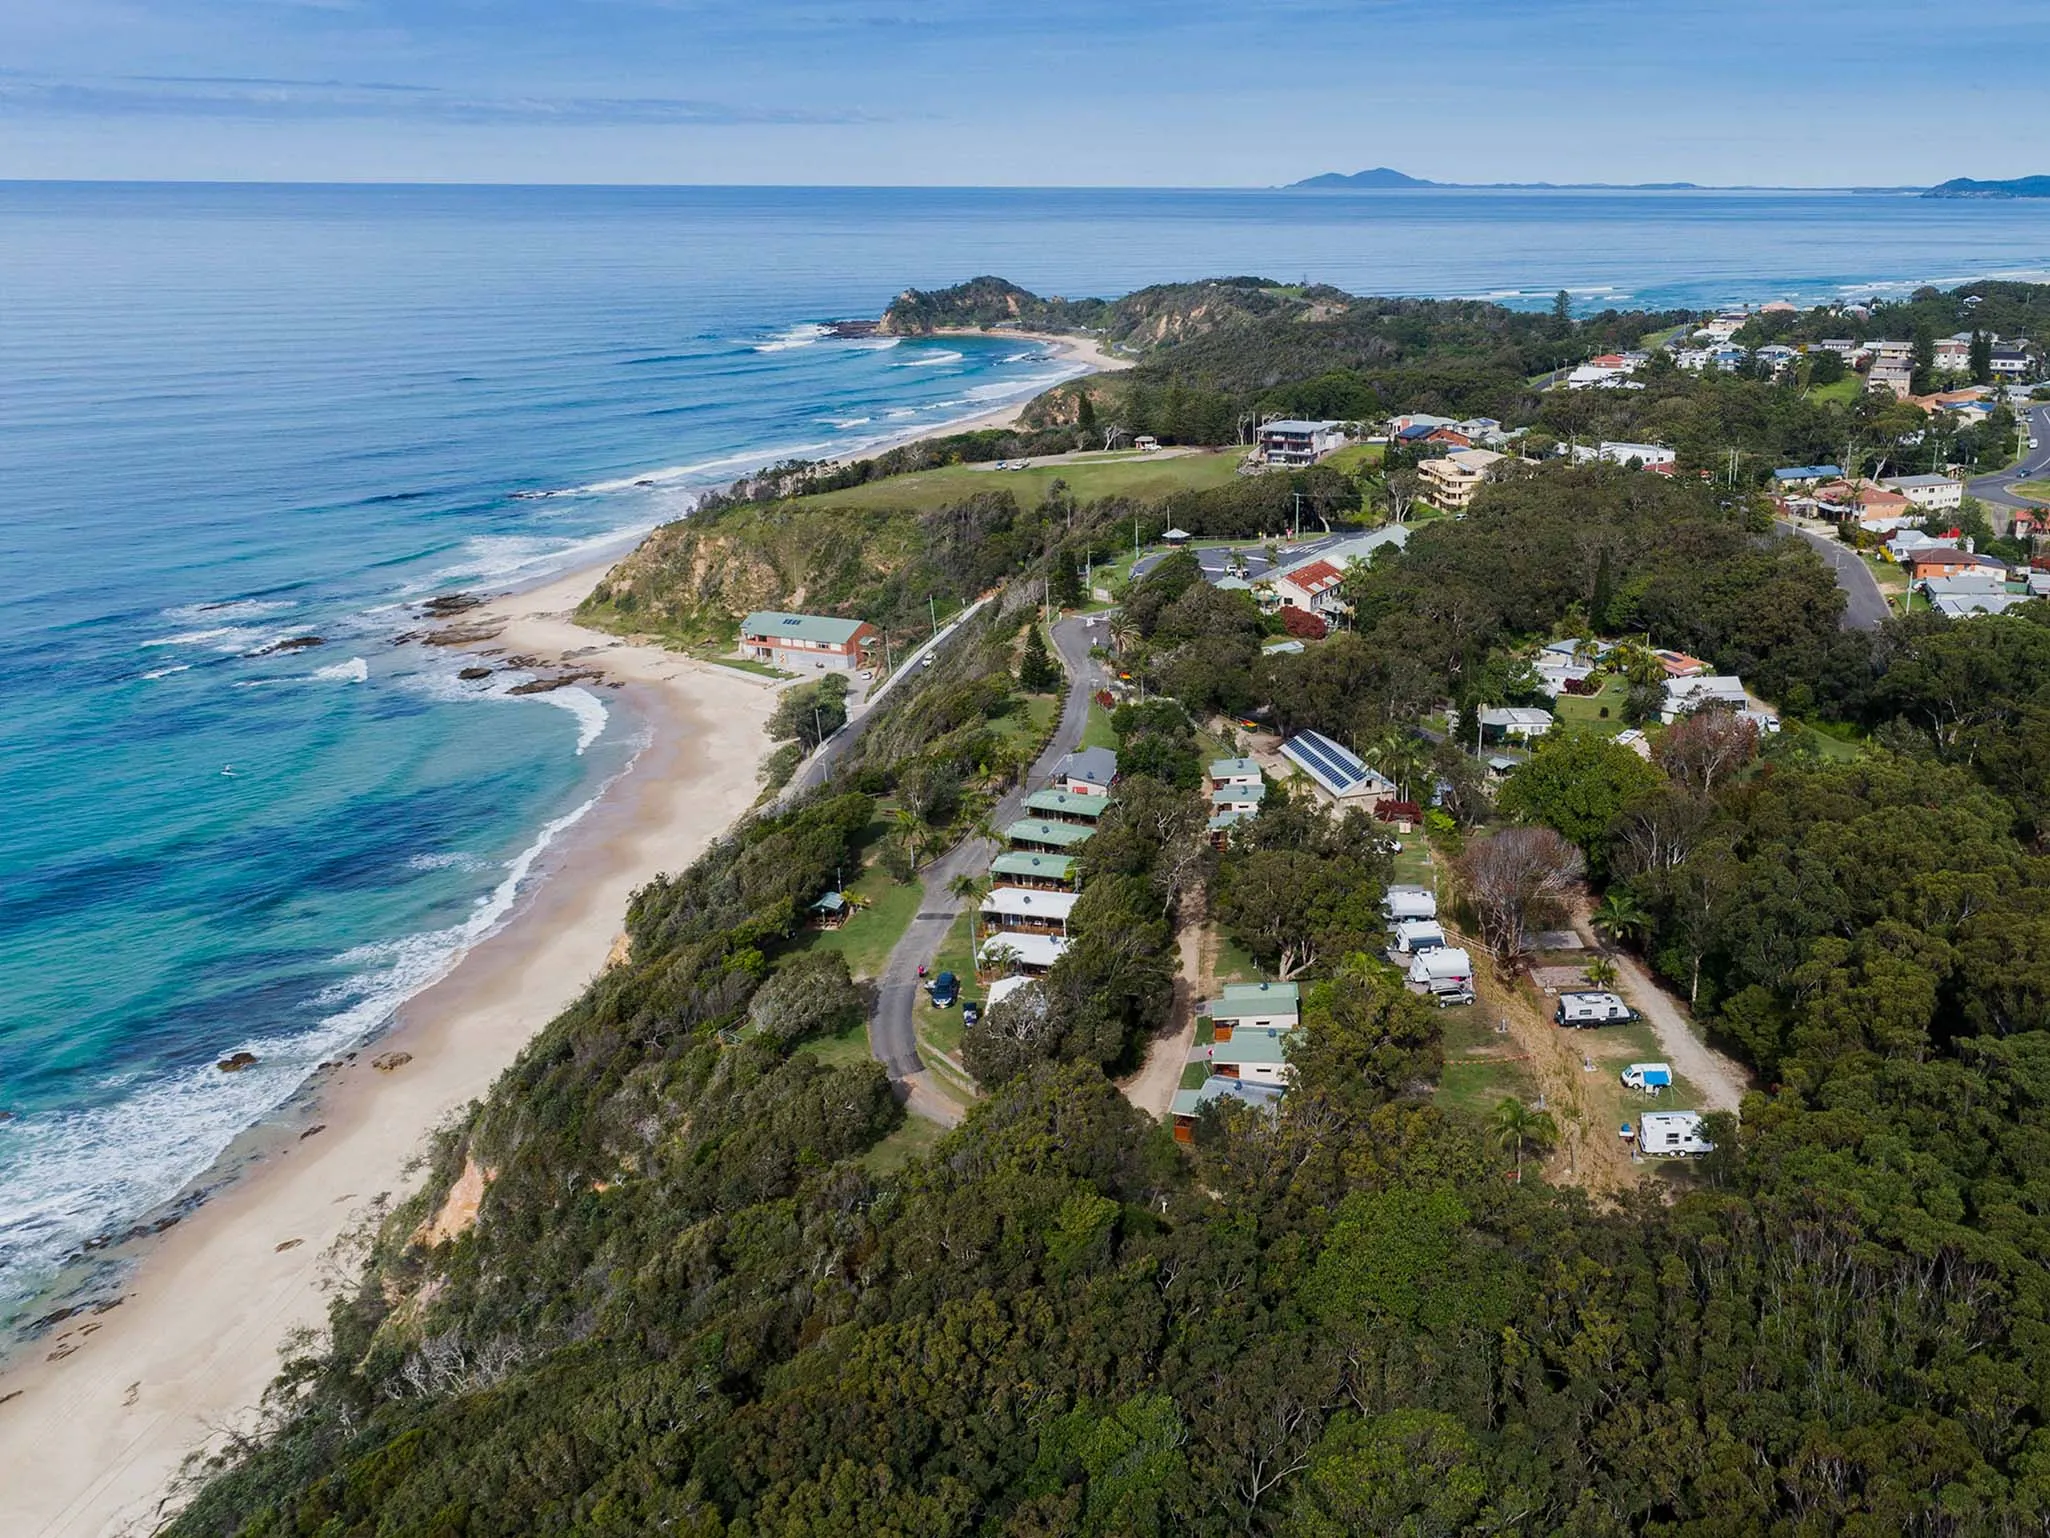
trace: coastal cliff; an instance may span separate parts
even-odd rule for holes
[[[1127,352],[1144,352],[1173,346],[1249,322],[1329,319],[1345,312],[1351,297],[1332,287],[1286,285],[1254,275],[1150,286],[1112,301],[1039,296],[1003,278],[984,276],[939,291],[907,290],[894,300],[876,326],[885,335],[926,335],[949,329],[1013,329],[1026,332],[1091,334]]]

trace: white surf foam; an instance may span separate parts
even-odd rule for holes
[[[831,426],[837,429],[849,429],[870,424],[873,420],[873,417],[864,416],[846,419],[828,419]]]
[[[145,640],[139,644],[146,648],[210,645],[224,653],[235,653],[246,649],[245,642],[264,633],[247,627],[226,626],[187,632]]]
[[[753,350],[758,353],[773,353],[812,346],[832,334],[830,328],[815,324],[803,324],[792,327],[770,340],[754,344]]]
[[[309,676],[314,680],[348,681],[359,683],[367,682],[369,675],[366,659],[356,656],[345,662],[320,668]]]
[[[895,368],[905,369],[938,366],[961,361],[965,355],[957,351],[942,351],[937,353],[926,354],[891,365]]]
[[[163,617],[176,623],[215,623],[255,618],[297,607],[294,600],[277,600],[236,599],[178,605],[160,611]]]
[[[575,752],[580,757],[601,736],[609,719],[609,710],[596,695],[580,687],[572,686],[523,697],[540,701],[570,711],[578,722],[578,738]]]
[[[865,351],[886,351],[898,347],[902,339],[894,337],[864,339],[850,343],[850,350]]]
[[[353,974],[323,990],[316,1005],[330,1011],[309,1028],[219,1043],[219,1052],[250,1051],[259,1061],[241,1073],[223,1074],[210,1061],[150,1078],[133,1072],[106,1077],[97,1087],[105,1103],[65,1113],[26,1117],[0,1126],[10,1176],[8,1205],[0,1218],[0,1292],[19,1293],[97,1234],[121,1231],[189,1186],[247,1129],[288,1102],[320,1063],[358,1045],[410,998],[448,973],[464,954],[502,925],[540,856],[598,803],[597,796],[544,825],[535,839],[503,867],[506,874],[457,926],[348,950],[334,960]]]
[[[446,851],[417,854],[408,859],[406,863],[408,869],[423,872],[431,872],[445,870],[458,870],[468,872],[480,871],[486,868],[486,862],[477,856],[463,852]]]
[[[141,677],[146,680],[158,680],[179,673],[190,670],[190,664],[177,664],[145,672]]]

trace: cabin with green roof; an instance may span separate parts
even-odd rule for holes
[[[1029,813],[1045,818],[1086,823],[1093,826],[1111,804],[1110,797],[1053,789],[1045,789],[1031,794],[1025,799],[1024,806]]]
[[[1046,890],[1073,890],[1076,860],[1067,855],[1021,850],[1013,850],[999,855],[990,865],[990,875],[997,883]]]
[[[1016,849],[1051,851],[1057,853],[1075,848],[1086,842],[1093,835],[1093,828],[1075,823],[1033,818],[1026,818],[1013,823],[1004,830],[1004,839]]]
[[[745,616],[739,623],[739,648],[741,656],[792,671],[854,671],[864,665],[865,655],[878,644],[878,632],[866,621],[774,611],[755,611]]]
[[[1259,1029],[1286,1030],[1295,1028],[1300,1022],[1300,986],[1292,981],[1225,984],[1222,996],[1203,1005],[1202,1013],[1212,1019],[1217,1041],[1229,1041],[1238,1030]]]

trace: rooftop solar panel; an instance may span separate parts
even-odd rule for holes
[[[1284,750],[1336,789],[1342,790],[1363,782],[1367,777],[1366,767],[1362,761],[1336,743],[1316,732],[1304,731],[1290,739]]]

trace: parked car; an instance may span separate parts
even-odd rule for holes
[[[978,1023],[980,1016],[980,1005],[973,1001],[964,1001],[962,1005],[961,1021],[964,1028],[972,1027]]]
[[[942,971],[929,981],[927,987],[930,999],[935,1006],[941,1008],[951,1007],[958,1000],[960,988],[958,977],[950,971]]]
[[[1620,1082],[1624,1087],[1652,1091],[1670,1088],[1673,1082],[1672,1070],[1667,1063],[1633,1063],[1624,1068],[1619,1075]]]

